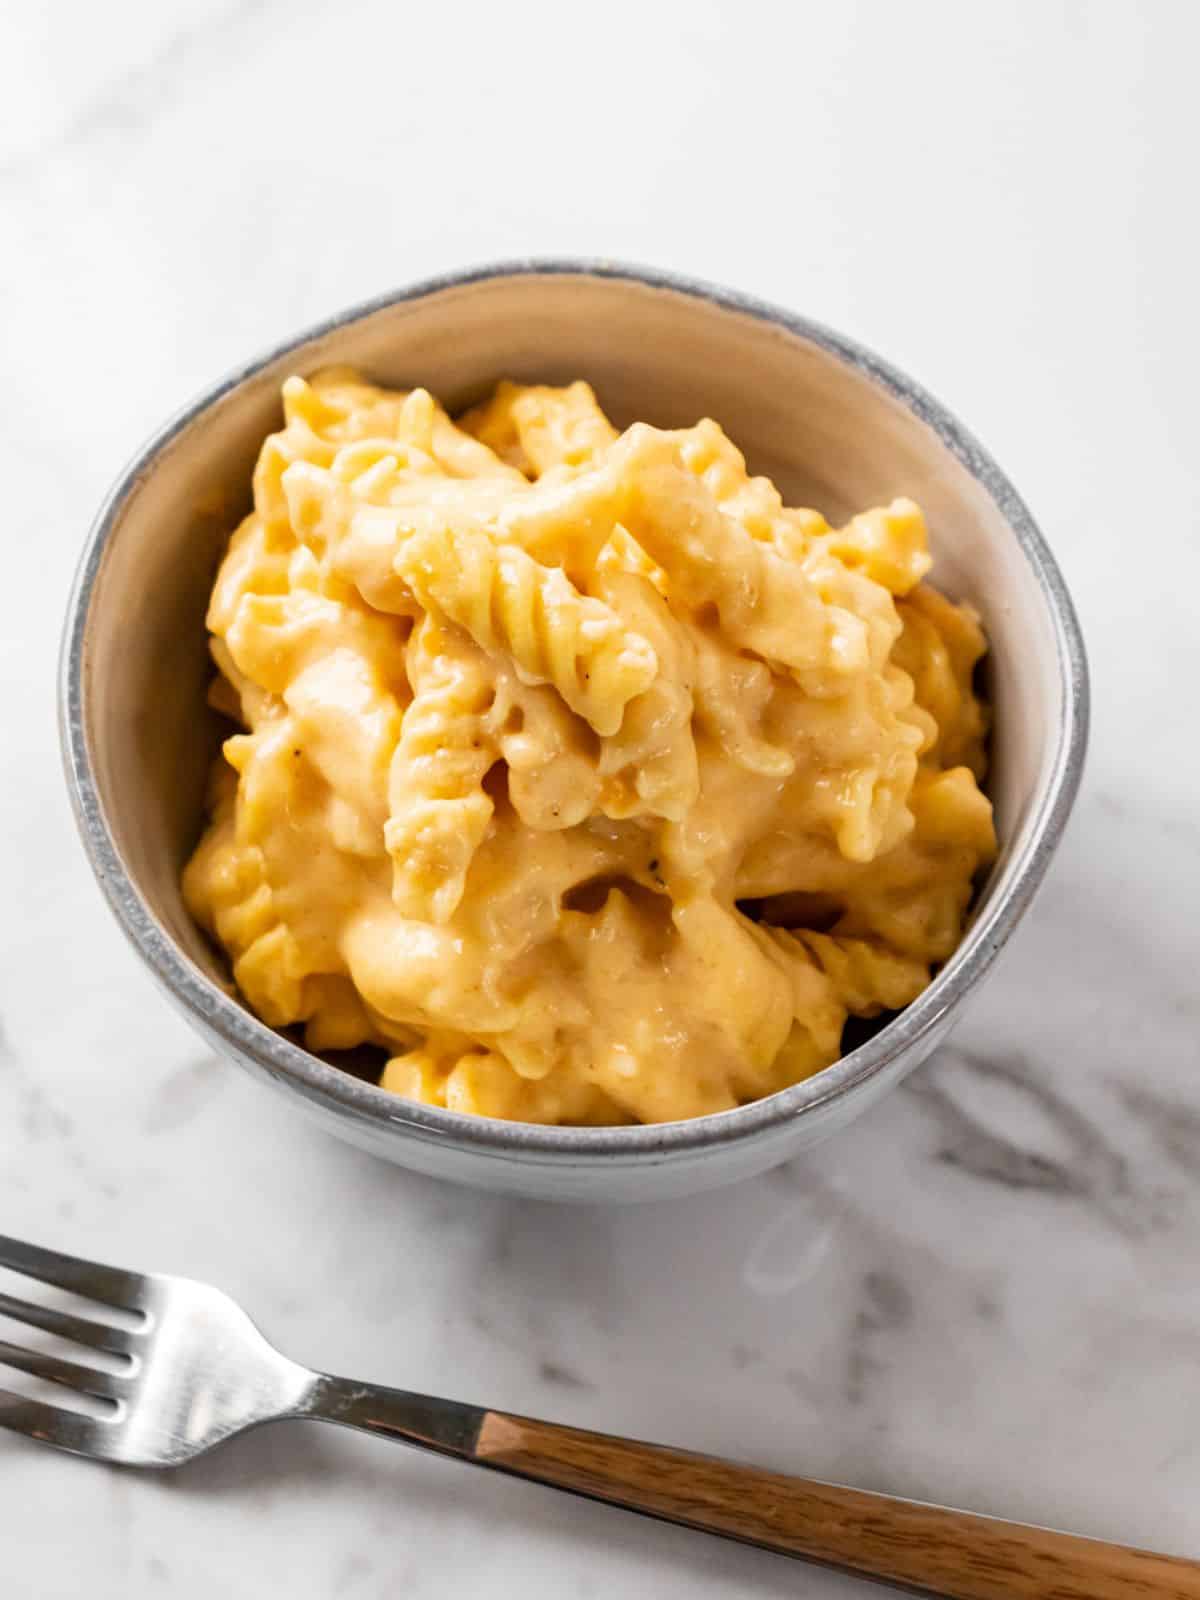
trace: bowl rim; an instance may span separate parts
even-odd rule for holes
[[[434,276],[354,305],[275,345],[217,381],[165,422],[139,449],[105,496],[87,535],[68,604],[60,661],[58,710],[62,753],[72,807],[90,865],[123,931],[167,991],[204,1032],[216,1036],[240,1062],[352,1121],[419,1140],[529,1164],[556,1165],[603,1156],[609,1164],[639,1166],[688,1157],[753,1138],[864,1090],[881,1075],[914,1059],[913,1047],[935,1030],[983,976],[1033,900],[1068,819],[1081,780],[1089,723],[1089,674],[1080,626],[1061,572],[1028,508],[993,458],[944,405],[891,363],[825,325],[747,294],[665,270],[599,258],[528,258],[505,260]],[[172,442],[205,412],[268,367],[307,344],[401,304],[499,279],[573,276],[617,280],[702,301],[781,330],[816,346],[879,386],[932,430],[997,505],[1034,575],[1052,624],[1062,708],[1048,779],[1021,852],[1008,864],[1006,885],[968,930],[957,951],[922,994],[876,1035],[812,1078],[738,1108],[678,1122],[594,1128],[506,1122],[406,1101],[337,1068],[264,1024],[192,962],[145,902],[116,845],[95,780],[87,735],[85,649],[92,598],[124,506]]]

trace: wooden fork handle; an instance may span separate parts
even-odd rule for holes
[[[708,1457],[489,1411],[484,1414],[472,1455],[479,1464],[693,1528],[954,1600],[1200,1600],[1200,1563],[1019,1524],[761,1470]]]

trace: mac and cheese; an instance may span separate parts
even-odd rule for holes
[[[920,509],[903,499],[832,529],[817,512],[788,508],[711,420],[677,432],[636,424],[618,436],[582,381],[563,388],[500,385],[491,399],[454,422],[426,391],[386,392],[341,369],[283,385],[285,428],[265,441],[254,476],[254,509],[232,537],[212,591],[213,704],[237,723],[212,774],[211,822],[184,876],[188,906],[229,953],[240,992],[269,1025],[301,1025],[314,1051],[381,1046],[385,1089],[459,1111],[537,1122],[655,1122],[720,1111],[795,1083],[836,1059],[847,1015],[869,1017],[910,1003],[959,941],[975,874],[996,849],[989,802],[981,792],[987,719],[971,683],[985,644],[977,616],[923,583],[930,564]]]

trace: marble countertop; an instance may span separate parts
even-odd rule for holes
[[[76,4],[55,0],[0,23],[0,433],[5,513],[0,658],[5,780],[0,787],[0,1221],[5,1230],[101,1257],[208,1278],[235,1293],[288,1352],[324,1367],[994,1513],[1200,1555],[1200,1077],[1195,904],[1200,893],[1200,791],[1193,687],[1200,673],[1194,177],[1196,12],[1134,5],[796,7],[609,4],[593,24],[549,3],[468,10],[374,4]],[[609,254],[686,270],[782,301],[872,343],[946,399],[993,449],[1038,514],[1073,586],[1093,656],[1096,724],[1085,792],[1049,884],[951,1048],[841,1137],[773,1175],[697,1200],[626,1210],[560,1209],[457,1190],[375,1163],[313,1129],[204,1048],[153,989],[101,904],[77,844],[60,777],[53,700],[58,625],[86,522],[121,462],[164,414],[245,355],[355,298],[473,260],[551,252]],[[13,1597],[408,1596],[852,1596],[867,1586],[330,1429],[277,1428],[170,1476],[110,1472],[0,1434],[0,1586]]]

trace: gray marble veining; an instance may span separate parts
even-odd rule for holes
[[[1120,3],[1077,14],[1031,7],[1024,26],[977,8],[805,8],[789,19],[697,3],[682,37],[663,12],[614,1],[581,58],[545,4],[523,3],[479,18],[351,0],[341,8],[54,4],[6,17],[0,60],[0,200],[10,244],[0,255],[0,447],[7,493],[0,612],[5,781],[0,787],[0,1206],[6,1231],[224,1284],[300,1359],[391,1381],[1119,1539],[1200,1554],[1200,992],[1196,987],[1200,756],[1188,722],[1200,661],[1192,288],[1200,273],[1200,242],[1181,206],[1196,138],[1194,18]],[[457,1191],[371,1161],[311,1130],[197,1046],[123,946],[84,866],[61,788],[52,705],[58,625],[80,538],[104,487],[151,423],[242,355],[358,296],[474,259],[601,250],[731,282],[863,334],[943,394],[1013,470],[1065,566],[1091,645],[1096,711],[1088,784],[1050,883],[954,1041],[919,1077],[806,1160],[724,1193],[626,1212],[569,1210]],[[263,1432],[174,1477],[125,1476],[0,1440],[4,1592],[46,1600],[282,1592],[303,1600],[431,1595],[848,1597],[877,1591],[768,1558],[350,1437]]]

